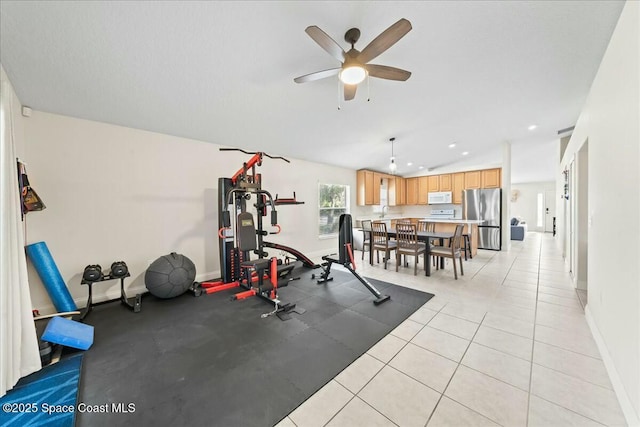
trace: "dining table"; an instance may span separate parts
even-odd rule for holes
[[[438,240],[440,245],[443,245],[444,240],[448,239],[450,240],[454,238],[455,231],[445,232],[421,231],[417,231],[418,240],[426,243],[425,262],[425,275],[430,277],[431,271],[431,263],[429,262],[430,254],[430,241],[434,240]],[[396,238],[396,228],[387,229],[388,238]],[[370,247],[369,256],[369,260],[370,264],[373,264],[373,251]],[[444,268],[444,259],[441,257],[441,268]]]

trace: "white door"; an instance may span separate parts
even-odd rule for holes
[[[576,180],[575,171],[575,163],[573,160],[570,165],[569,182],[569,211],[570,215],[569,222],[569,232],[570,240],[569,242],[570,248],[569,252],[570,256],[570,273],[575,282],[577,270],[577,255],[576,251],[577,247],[577,235],[576,231],[577,223],[576,185],[575,184]]]
[[[556,215],[556,206],[555,191],[545,191],[545,209],[544,228],[544,232],[553,232],[553,219]]]

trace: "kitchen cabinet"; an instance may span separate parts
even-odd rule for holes
[[[382,174],[378,173],[379,172],[374,172],[373,175],[373,186],[372,184],[373,190],[373,205],[380,205],[380,196],[381,184]]]
[[[453,204],[462,204],[462,195],[465,188],[465,172],[456,173],[452,174],[452,200]]]
[[[396,179],[396,192],[397,190],[399,204],[404,205],[406,204],[406,181],[404,178],[398,177]]]
[[[405,180],[406,188],[406,205],[414,205],[418,204],[418,178],[408,178]]]
[[[449,174],[438,175],[439,179],[439,190],[437,191],[452,191],[452,176],[453,175]]]
[[[371,205],[379,205],[380,201],[380,182],[381,174],[372,171],[364,170],[359,170],[357,173],[357,181],[356,185],[357,189],[357,194],[356,201],[358,206]]]
[[[462,204],[462,194],[465,189],[496,188],[501,188],[501,167],[491,169],[407,178],[366,170],[357,171],[357,202],[359,206],[380,204],[381,179],[388,179],[388,197],[390,206],[411,205],[426,205],[428,192],[452,191],[452,204]]]
[[[418,192],[417,205],[427,205],[427,195],[429,191],[429,176],[418,177]]]
[[[501,168],[496,168],[494,169],[481,170],[481,188],[501,188]]]
[[[440,188],[440,184],[439,175],[431,175],[433,176],[428,176],[428,192],[436,192],[441,191]]]
[[[465,172],[465,189],[477,189],[481,188],[481,171],[472,171],[468,172]]]
[[[392,177],[394,176],[388,178],[388,190],[389,206],[398,206],[406,204],[406,183],[404,178],[400,177]]]

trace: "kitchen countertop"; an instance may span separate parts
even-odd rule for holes
[[[364,216],[355,218],[356,221],[368,220],[377,221],[384,221],[397,219],[406,218],[408,217],[405,215],[386,215],[383,217],[372,215],[374,216]]]
[[[455,219],[445,219],[435,218],[423,217],[425,218],[420,218],[421,221],[425,221],[443,223],[454,223],[475,224],[480,224],[484,222],[485,221],[477,220],[469,220],[457,218]]]

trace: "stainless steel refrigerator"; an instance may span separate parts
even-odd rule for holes
[[[482,249],[497,250],[501,250],[501,189],[475,189],[475,190],[463,190],[463,218],[469,220],[478,220],[483,222],[478,224],[478,248]]]

